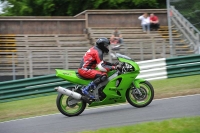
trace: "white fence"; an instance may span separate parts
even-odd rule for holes
[[[143,78],[149,80],[163,79],[167,78],[166,65],[165,58],[160,58],[162,59],[157,59],[145,61],[136,62],[139,64],[141,70],[139,75],[138,78]]]

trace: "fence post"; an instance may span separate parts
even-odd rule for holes
[[[27,55],[28,54],[24,53],[24,77],[27,78]]]
[[[173,56],[173,48],[172,45],[173,47],[172,33],[171,27],[172,29],[171,24],[171,20],[170,13],[172,12],[172,8],[170,8],[170,0],[165,1],[167,2],[167,13],[168,27],[169,34],[170,48],[170,54],[172,58]]]
[[[50,73],[50,55],[48,50],[48,58],[47,56],[48,60],[48,73]]]
[[[140,55],[141,61],[144,60],[143,53],[143,42],[140,42]]]
[[[68,63],[68,51],[66,47],[65,52],[65,69],[68,69],[69,68]]]
[[[196,33],[196,37],[197,45],[197,52],[195,53],[200,54],[200,34],[198,33]]]
[[[15,68],[16,70],[15,65],[14,53],[12,51],[12,66],[13,76],[13,80],[16,80],[16,75]]]
[[[155,59],[155,41],[153,36],[152,39],[152,59]]]
[[[28,55],[29,61],[29,75],[31,79],[33,76],[33,72],[32,59],[32,51],[29,50],[28,52],[30,53],[28,54],[29,56]]]
[[[163,41],[163,56],[165,59],[166,55],[166,50],[165,41]]]

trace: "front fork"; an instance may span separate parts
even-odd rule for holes
[[[140,95],[138,96],[142,96],[142,94],[139,88],[140,88],[140,83],[145,82],[145,80],[143,79],[135,79],[133,82],[133,86],[136,90],[136,92]]]

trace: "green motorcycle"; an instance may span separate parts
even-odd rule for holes
[[[127,101],[133,106],[138,108],[147,106],[151,103],[154,97],[154,90],[152,86],[149,82],[144,79],[136,79],[136,78],[140,72],[140,69],[137,63],[129,57],[121,54],[116,54],[117,59],[118,59],[122,69],[118,70],[115,70],[108,72],[108,79],[105,81],[99,84],[95,90],[90,90],[89,93],[95,97],[94,101],[88,104],[88,107],[92,107],[97,106],[110,104],[123,103]],[[81,89],[88,85],[91,81],[80,76],[76,71],[70,70],[66,70],[56,69],[56,76],[64,79],[76,85],[65,88],[60,86],[55,88],[56,91],[58,91],[58,94],[56,102],[58,110],[64,115],[69,116],[76,116],[81,114],[85,110],[87,103],[83,98],[82,90]]]

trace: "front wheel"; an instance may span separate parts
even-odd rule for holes
[[[56,100],[57,107],[60,112],[64,115],[71,117],[71,116],[75,116],[79,115],[85,110],[86,106],[86,102],[85,102],[82,100],[77,100],[69,96],[67,96],[63,94],[59,93]],[[72,104],[69,102],[73,102],[71,101],[75,101],[74,104]]]
[[[127,100],[132,106],[140,108],[138,107],[144,107],[150,104],[152,101],[154,97],[154,90],[152,85],[147,81],[144,82],[140,83],[140,88],[138,88],[140,91],[142,95],[139,95],[139,94],[135,88],[133,87],[129,88],[126,92],[126,98]]]

